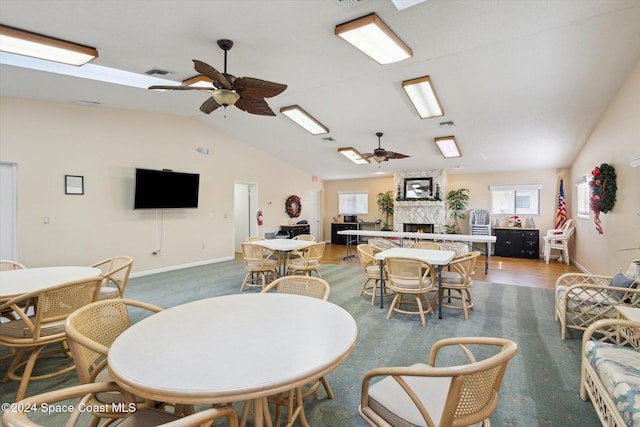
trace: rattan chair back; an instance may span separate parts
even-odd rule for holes
[[[99,299],[118,298],[123,298],[125,290],[132,267],[133,258],[129,256],[116,256],[99,261],[90,267],[99,268],[103,271],[104,280],[103,285],[106,289],[102,289]],[[108,292],[112,284],[114,285],[117,290],[117,294],[114,292]]]
[[[419,241],[410,245],[409,247],[414,248],[421,249],[442,250],[442,246],[439,243],[430,241]]]
[[[293,275],[278,278],[261,291],[261,293],[267,293],[274,289],[279,293],[302,295],[327,300],[330,293],[330,284],[321,278],[311,276]]]
[[[296,240],[313,241],[315,242],[316,240],[315,236],[314,236],[310,234],[299,234],[292,238],[292,240]]]
[[[518,353],[518,344],[508,339],[488,337],[458,337],[441,340],[435,343],[431,350],[428,364],[418,364],[408,367],[388,367],[371,369],[365,376],[362,385],[361,403],[359,409],[360,414],[370,426],[381,426],[398,425],[400,420],[406,420],[409,416],[415,424],[419,417],[419,425],[446,427],[470,425],[483,422],[488,426],[488,419],[498,405],[498,394],[508,363]],[[462,350],[470,363],[461,365],[437,367],[436,362],[439,352],[448,347],[452,347],[442,359],[450,357],[450,352],[456,348]],[[395,413],[384,405],[392,400],[402,409]],[[441,413],[430,413],[428,408],[441,407]],[[429,405],[429,401],[444,401],[444,405]],[[473,353],[487,355],[478,361]],[[444,386],[443,378],[450,378],[448,387]],[[380,377],[386,377],[374,383],[370,381]]]
[[[20,295],[0,304],[0,312],[12,310],[17,319],[0,323],[0,344],[17,350],[14,358],[5,375],[4,380],[11,379],[21,382],[15,400],[20,400],[24,397],[29,381],[50,378],[69,372],[74,369],[74,365],[61,367],[54,372],[44,374],[32,375],[36,362],[39,358],[66,351],[66,336],[63,325],[66,318],[78,309],[96,300],[98,296],[103,278],[99,276],[93,278],[74,281],[60,285]],[[61,343],[60,349],[42,352],[47,345]],[[27,360],[22,360],[24,353],[31,352]],[[24,365],[24,369],[21,374],[17,373]]]
[[[8,260],[0,260],[0,271],[4,271],[22,269],[27,268],[25,265],[16,261]]]

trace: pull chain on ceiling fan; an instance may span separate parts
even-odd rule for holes
[[[227,73],[227,53],[233,46],[233,41],[226,39],[217,40],[218,45],[224,52],[224,72],[221,73],[209,64],[193,59],[194,67],[197,72],[211,81],[211,87],[180,85],[182,86],[150,86],[150,90],[197,90],[210,93],[211,97],[204,101],[200,108],[203,113],[209,114],[221,106],[225,107],[234,105],[238,108],[251,114],[276,116],[264,99],[278,95],[286,89],[287,85],[249,77],[236,77]]]
[[[366,153],[361,156],[363,158],[372,158],[379,164],[384,161],[388,161],[390,159],[400,159],[410,157],[410,156],[385,150],[386,149],[381,148],[381,138],[384,134],[381,132],[377,132],[376,135],[378,138],[378,148],[374,149],[373,153]]]

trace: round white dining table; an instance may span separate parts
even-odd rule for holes
[[[186,404],[210,404],[253,400],[255,426],[271,425],[266,398],[270,395],[299,387],[324,375],[338,366],[350,355],[356,345],[357,327],[354,318],[341,307],[323,300],[299,295],[268,293],[264,294],[238,294],[200,300],[173,307],[153,315],[133,325],[119,336],[112,345],[108,354],[108,364],[112,377],[119,385],[135,394],[158,401]],[[302,408],[300,418],[305,424],[304,413]]]
[[[45,289],[51,287],[78,280],[87,279],[102,275],[102,271],[98,268],[82,266],[56,266],[50,267],[29,268],[3,271],[0,271],[0,300],[7,300],[12,297],[41,289]]]

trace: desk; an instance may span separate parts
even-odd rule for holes
[[[381,308],[383,308],[383,262],[386,257],[402,257],[415,258],[435,266],[438,283],[438,301],[439,319],[442,319],[442,305],[441,282],[441,274],[442,266],[449,264],[455,256],[455,252],[451,251],[410,248],[391,248],[380,252],[375,255],[376,259],[380,260],[380,292]]]
[[[280,268],[280,276],[284,276],[286,265],[286,253],[291,251],[303,249],[318,243],[313,241],[286,239],[266,239],[264,240],[255,240],[247,243],[260,246],[275,251],[279,251],[283,257],[284,261]]]
[[[361,236],[389,238],[400,238],[400,247],[403,247],[404,239],[422,239],[440,241],[464,242],[471,246],[475,243],[485,243],[485,275],[487,272],[490,253],[490,244],[496,242],[496,236],[479,235],[446,234],[407,232],[381,231],[359,230],[345,230],[337,232],[339,234]]]
[[[28,268],[24,269],[0,271],[0,300],[7,300],[12,297],[26,293],[78,280],[87,279],[102,275],[102,271],[98,268],[78,266],[60,266],[54,267]]]
[[[200,300],[170,308],[149,317],[133,325],[119,336],[112,345],[108,354],[108,366],[115,381],[124,388],[136,394],[153,400],[187,404],[210,404],[249,400],[254,402],[254,426],[262,426],[263,418],[271,425],[266,403],[267,396],[299,387],[333,370],[349,356],[356,344],[357,328],[354,318],[346,311],[333,303],[300,295],[268,293],[264,294],[237,294]],[[301,421],[305,424],[304,411],[300,410]]]

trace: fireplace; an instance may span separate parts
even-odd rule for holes
[[[418,223],[403,223],[403,231],[406,232],[429,233],[433,233],[434,231],[434,225],[432,224]]]

